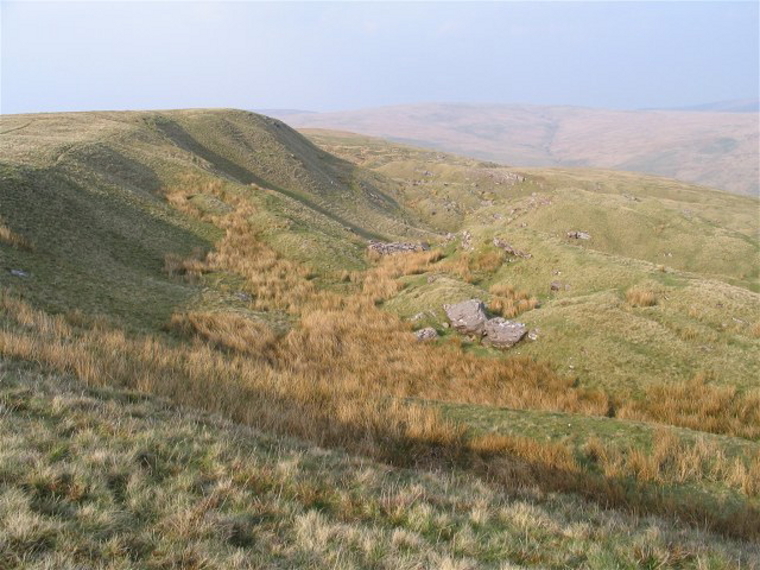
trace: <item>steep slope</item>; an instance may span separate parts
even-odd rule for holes
[[[282,119],[299,128],[323,128],[350,131],[517,166],[571,166],[602,168],[656,174],[745,195],[759,195],[758,149],[760,128],[757,113],[681,111],[616,111],[568,107],[498,105],[418,104],[329,113],[283,114]]]
[[[184,216],[166,202],[166,194],[178,193],[201,208],[225,208],[225,204],[204,190],[210,184],[221,184],[232,193],[243,193],[261,209],[260,228],[282,251],[309,261],[317,268],[340,262],[340,266],[361,266],[366,238],[418,234],[391,194],[394,185],[380,176],[326,154],[281,122],[243,111],[220,111],[112,112],[6,116],[0,120],[0,170],[2,177],[0,212],[5,227],[31,244],[25,248],[3,248],[1,285],[14,287],[54,310],[63,310],[73,298],[84,311],[111,314],[133,321],[163,322],[175,307],[187,301],[192,292],[184,285],[168,281],[162,274],[166,254],[186,256],[193,250],[207,250],[221,234],[215,227]],[[21,270],[31,277],[11,275],[10,270]]]

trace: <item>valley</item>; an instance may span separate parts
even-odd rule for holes
[[[760,245],[758,200],[656,176],[583,168],[510,167],[341,131],[318,129],[295,130],[278,120],[240,110],[66,113],[0,117],[0,417],[8,434],[0,461],[0,566],[28,561],[31,568],[80,564],[92,557],[149,561],[149,567],[247,568],[339,565],[350,567],[491,567],[757,567],[760,524]],[[533,333],[505,351],[453,330],[443,307],[470,299],[482,300],[490,316],[518,320]],[[369,253],[370,242],[426,244],[420,251],[387,255]],[[436,339],[419,343],[413,332],[428,326]]]

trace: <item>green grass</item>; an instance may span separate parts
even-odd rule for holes
[[[415,568],[500,568],[523,567],[574,568],[709,568],[754,567],[760,555],[756,545],[733,543],[704,532],[678,530],[662,520],[608,512],[571,497],[542,496],[528,489],[511,495],[459,473],[428,473],[392,468],[338,452],[319,449],[231,424],[217,417],[178,409],[166,402],[130,392],[85,389],[69,378],[41,374],[32,367],[4,362],[0,374],[0,426],[4,435],[0,449],[0,563],[5,567],[211,568]]]
[[[364,237],[425,234],[411,225],[412,217],[401,210],[390,193],[394,186],[383,177],[323,152],[280,122],[241,111],[174,111],[162,113],[73,113],[3,117],[0,145],[0,175],[3,191],[0,211],[7,226],[36,246],[33,252],[1,246],[4,271],[0,272],[0,286],[13,289],[54,313],[77,309],[86,313],[111,315],[132,326],[154,328],[161,325],[176,308],[192,303],[195,293],[192,287],[168,280],[161,272],[167,252],[186,257],[196,247],[207,251],[221,235],[218,229],[183,216],[167,204],[162,194],[169,189],[186,189],[191,204],[202,210],[217,211],[226,205],[204,192],[204,184],[221,183],[231,192],[246,194],[261,212],[261,230],[282,253],[309,263],[323,271],[363,266]],[[11,268],[25,271],[32,276],[23,280],[9,275]]]
[[[350,133],[315,130],[306,133],[325,149],[390,176],[404,184],[403,203],[435,226],[430,208],[445,212],[445,204],[456,203],[459,214],[437,227],[442,230],[469,230],[476,251],[496,250],[490,242],[498,236],[533,258],[511,260],[492,273],[480,274],[474,286],[453,275],[428,284],[435,272],[416,278],[384,306],[405,318],[425,312],[423,324],[442,329],[442,303],[474,297],[489,300],[488,287],[502,282],[539,297],[542,306],[517,318],[539,331],[539,342],[521,344],[514,352],[554,363],[558,370],[577,377],[581,385],[638,391],[641,385],[686,380],[700,372],[713,372],[718,383],[746,388],[757,388],[760,375],[760,341],[752,329],[760,320],[760,250],[757,221],[758,201],[659,178],[607,171],[509,168],[431,151],[420,150]],[[660,301],[655,307],[633,308],[624,301],[627,289],[646,286],[657,292]],[[566,238],[568,230],[588,231],[592,237],[589,241]],[[551,282],[560,281],[563,291],[550,292]],[[447,252],[458,256],[449,243]]]
[[[163,268],[166,253],[185,257],[212,249],[225,232],[203,219],[227,212],[234,196],[252,205],[252,231],[283,257],[307,264],[317,288],[352,294],[361,287],[349,275],[374,266],[365,254],[367,237],[430,241],[446,254],[424,274],[400,277],[403,288],[380,306],[420,326],[436,326],[445,345],[460,338],[444,325],[443,304],[478,297],[487,302],[493,284],[507,284],[538,297],[542,306],[517,317],[539,335],[505,353],[465,341],[463,349],[489,360],[525,356],[547,363],[579,387],[636,396],[652,385],[668,385],[705,373],[712,384],[757,390],[760,366],[757,200],[727,195],[668,180],[602,171],[520,170],[347,134],[319,133],[310,136],[331,155],[276,121],[239,111],[182,111],[159,113],[92,113],[0,118],[0,222],[32,246],[0,242],[0,287],[51,313],[66,313],[72,322],[103,316],[115,326],[161,336],[171,315],[182,311],[231,312],[268,324],[279,336],[299,326],[298,319],[282,310],[252,311],[242,277],[219,270],[194,280],[168,277]],[[0,543],[0,568],[28,555],[30,567],[63,567],[114,559],[113,567],[130,567],[132,558],[156,567],[256,567],[251,560],[263,560],[263,567],[502,567],[502,563],[546,567],[729,567],[757,555],[756,548],[666,522],[606,511],[569,495],[508,495],[465,474],[406,471],[268,436],[134,394],[83,390],[71,381],[8,364],[1,383],[6,437],[0,445],[0,522],[14,539]],[[449,402],[440,409],[477,433],[516,435],[569,446],[578,455],[594,437],[622,449],[649,450],[658,431],[654,424],[550,412],[508,410]],[[494,250],[494,236],[532,254],[531,259],[509,259],[491,271],[474,269],[469,283],[451,268],[468,255],[459,245],[464,229],[472,233],[472,261]],[[758,443],[736,438],[706,436],[729,457],[752,453]],[[634,307],[625,297],[632,288],[653,292],[656,304]],[[724,491],[703,480],[693,488],[707,503]],[[591,232],[590,241],[568,240],[569,229]],[[705,435],[668,427],[686,442]],[[171,192],[185,197],[176,210],[164,197]],[[554,280],[569,289],[550,292]],[[25,270],[29,277],[13,276],[10,269]]]
[[[623,450],[629,446],[650,450],[656,439],[666,432],[674,435],[684,442],[693,443],[700,439],[725,451],[730,458],[740,457],[759,450],[760,444],[742,438],[710,434],[671,426],[607,417],[592,417],[560,412],[547,412],[531,410],[514,410],[466,404],[434,403],[440,405],[447,417],[466,423],[475,433],[492,433],[523,436],[558,443],[568,444],[579,456],[590,438],[598,438],[605,444]]]

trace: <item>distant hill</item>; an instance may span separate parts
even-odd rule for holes
[[[737,194],[756,195],[760,192],[758,162],[759,127],[757,113],[742,112],[740,107],[674,111],[670,110],[618,111],[572,107],[505,105],[419,104],[374,108],[342,112],[277,115],[295,128],[324,128],[350,131],[517,166],[568,166],[600,168],[648,173],[700,184]]]
[[[680,110],[691,111],[733,112],[736,113],[755,113],[760,112],[760,102],[757,98],[751,99],[746,99],[723,101],[709,103],[685,107],[680,108]]]

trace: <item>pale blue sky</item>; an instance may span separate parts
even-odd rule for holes
[[[724,100],[758,97],[758,2],[601,2],[397,3],[121,2],[14,2],[0,1],[2,23],[0,109],[3,113],[74,110],[208,107],[291,108],[323,111],[418,102],[472,102],[562,104],[616,108],[674,107]]]

